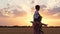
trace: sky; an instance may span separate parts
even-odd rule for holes
[[[0,26],[12,26],[16,25],[21,26],[32,26],[32,23],[29,21],[33,21],[33,16],[35,9],[35,5],[40,5],[40,7],[41,7],[39,12],[43,18],[42,19],[42,23],[48,24],[48,26],[60,26],[60,0],[0,0]]]

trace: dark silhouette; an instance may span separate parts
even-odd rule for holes
[[[42,21],[41,23],[42,17],[39,13],[40,7],[41,6],[37,5],[35,7],[36,10],[33,17],[33,21],[31,21],[33,24],[34,34],[42,34],[40,33],[44,34],[44,32],[42,30],[42,25],[47,25],[42,23]]]

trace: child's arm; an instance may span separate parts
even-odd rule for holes
[[[42,25],[47,26],[48,24],[41,23]]]
[[[33,21],[29,21],[32,23],[33,23]]]

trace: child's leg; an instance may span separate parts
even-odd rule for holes
[[[37,34],[37,25],[36,27],[37,24],[33,22],[33,24],[34,34]]]
[[[43,34],[45,33],[41,30],[39,31]]]
[[[42,27],[41,25],[39,29],[40,33],[40,34],[44,34],[43,29],[42,31]]]
[[[39,25],[38,23],[39,27],[38,25],[38,30],[39,34],[42,34],[40,33],[44,34],[44,32],[42,30],[42,26],[41,21]]]
[[[39,24],[35,23],[34,24],[34,34],[40,34],[39,29]]]

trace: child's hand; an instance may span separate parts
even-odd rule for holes
[[[33,23],[33,21],[29,21],[32,23]]]

